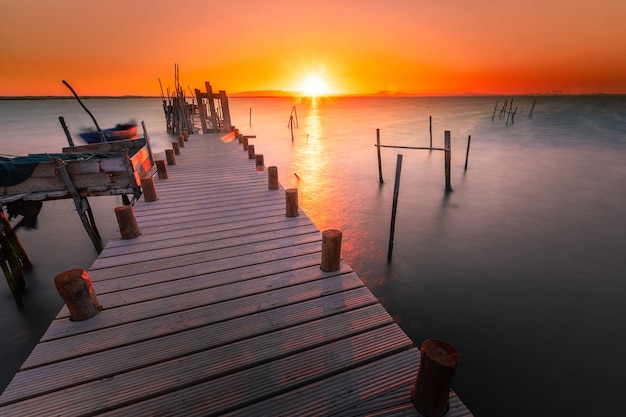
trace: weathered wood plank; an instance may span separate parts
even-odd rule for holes
[[[64,360],[92,354],[114,348],[166,336],[173,335],[199,327],[209,326],[214,335],[223,339],[227,337],[232,341],[299,324],[315,319],[337,314],[353,309],[378,303],[375,297],[364,287],[359,287],[345,291],[331,294],[293,304],[273,305],[262,311],[266,318],[261,322],[256,315],[228,315],[229,308],[218,307],[213,304],[171,314],[149,318],[140,321],[93,331],[86,337],[80,334],[39,343],[23,364],[21,369],[29,369]],[[241,305],[233,300],[231,310],[235,311]],[[251,297],[244,302],[254,301]]]
[[[102,312],[88,320],[79,322],[71,322],[60,314],[58,319],[54,321],[42,337],[42,341],[105,328],[141,320],[154,316],[164,315],[187,310],[210,304],[213,299],[213,289],[207,289],[186,294],[182,294],[161,299],[155,299],[131,305],[126,305],[110,309],[105,306]],[[237,303],[235,311],[230,310],[232,304],[221,303],[218,307],[229,310],[229,314],[249,314],[272,305],[281,305],[285,302],[289,303],[298,302],[359,287],[363,285],[359,278],[354,274],[346,274],[340,279],[320,280],[265,293],[250,296],[248,299],[237,299],[241,303],[248,303],[243,305]]]

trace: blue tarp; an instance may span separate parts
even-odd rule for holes
[[[60,158],[64,160],[80,160],[93,158],[96,154],[30,154],[27,156],[23,156],[11,158],[0,157],[0,186],[11,186],[16,185],[28,179],[37,165],[41,162],[49,162],[53,158]],[[96,155],[99,157],[106,157],[106,155]]]

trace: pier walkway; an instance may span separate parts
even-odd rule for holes
[[[192,135],[177,158],[177,165],[168,166],[169,179],[156,180],[157,202],[138,201],[134,208],[142,235],[129,241],[113,237],[88,271],[103,310],[87,321],[71,322],[67,308],[63,308],[0,398],[0,416],[174,415],[178,416],[238,415],[255,416],[334,415],[419,416],[409,397],[418,367],[419,351],[343,259],[339,272],[321,272],[321,233],[303,212],[297,217],[285,217],[285,190],[268,190],[267,172],[258,172],[238,142],[223,143],[218,134]],[[447,416],[472,416],[453,392]]]

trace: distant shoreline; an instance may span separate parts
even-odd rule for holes
[[[574,97],[582,97],[605,96],[615,97],[620,96],[626,96],[626,93],[545,93],[503,94],[491,94],[473,93],[442,95],[442,94],[435,95],[419,94],[379,92],[380,93],[362,94],[338,94],[319,97],[320,98],[432,98],[471,97]],[[229,98],[308,98],[308,97],[295,94],[291,95],[285,92],[275,94],[264,92],[243,92],[237,93],[229,94]],[[46,100],[75,99],[75,96],[0,96],[0,100]],[[159,96],[130,95],[112,96],[102,96],[82,96],[81,99],[152,99],[162,98]]]

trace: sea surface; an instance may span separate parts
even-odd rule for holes
[[[314,101],[283,98],[230,98],[232,123],[244,134],[257,135],[251,141],[267,166],[276,165],[283,188],[298,187],[300,206],[321,230],[332,228],[343,231],[342,254],[418,347],[426,338],[443,338],[462,354],[453,388],[476,416],[624,416],[623,393],[626,382],[626,216],[626,96],[522,96],[513,98],[514,120],[498,117],[506,97],[429,97],[325,98]],[[71,268],[88,268],[97,256],[69,199],[44,203],[37,230],[18,229],[18,235],[36,267],[27,276],[26,308],[18,310],[6,285],[0,284],[0,390],[5,387],[62,306],[53,284],[54,275]],[[17,156],[32,153],[58,152],[68,144],[57,117],[63,116],[73,134],[94,124],[75,99],[50,100],[0,100],[0,154]],[[144,122],[157,153],[170,146],[160,98],[140,99],[87,99],[83,101],[103,128],[133,119]],[[451,131],[451,192],[445,192],[443,151],[381,147],[383,185],[379,183],[376,141],[378,128],[382,145],[428,148],[432,137],[433,147],[443,147],[444,131]],[[101,235],[112,236],[117,227],[113,209],[122,203],[119,197],[90,198]],[[392,260],[387,262],[397,154],[403,155]],[[469,156],[464,170],[470,135]],[[294,130],[288,127],[292,115]],[[200,134],[189,140],[203,140]]]

